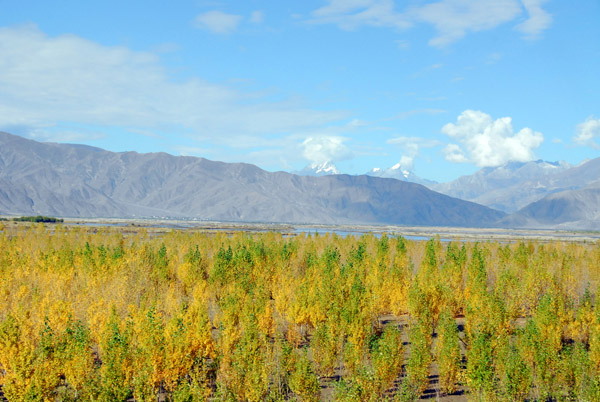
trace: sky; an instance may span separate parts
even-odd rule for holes
[[[487,167],[539,159],[575,163],[600,156],[600,0],[420,0],[188,1],[0,0],[0,130],[40,141],[80,143],[115,151],[164,152],[230,162],[248,162],[270,171],[297,171],[313,163],[333,162],[342,173],[362,174],[374,168],[388,168],[397,164],[423,178],[445,182]]]

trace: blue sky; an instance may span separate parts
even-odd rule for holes
[[[332,161],[343,173],[362,174],[375,167],[388,168],[398,163],[420,176],[435,181],[448,181],[486,166],[537,159],[575,163],[598,156],[600,127],[600,1],[596,0],[416,0],[230,1],[28,1],[0,0],[0,130],[43,141],[83,143],[115,151],[164,152],[232,162],[249,162],[268,170],[299,170],[308,164]]]

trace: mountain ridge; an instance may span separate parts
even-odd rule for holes
[[[3,133],[0,137],[0,213],[52,215],[66,217],[162,217],[293,223],[373,223],[411,225],[461,226],[488,226],[505,216],[502,212],[437,193],[417,184],[367,176],[331,175],[317,177],[299,176],[284,172],[267,172],[253,165],[240,163],[233,164],[186,156],[175,156],[163,153],[112,152],[92,147],[87,148],[69,144],[42,143]]]
[[[506,226],[514,226],[555,229],[561,229],[598,230],[600,226],[600,179],[585,187],[552,193],[528,205],[517,212],[501,219],[499,223]]]
[[[501,166],[484,168],[471,175],[463,176],[450,182],[434,184],[427,187],[450,196],[470,201],[509,213],[514,213],[529,204],[542,198],[549,193],[565,190],[566,188],[558,186],[553,182],[553,178],[563,172],[570,170],[573,166],[565,162],[551,162],[539,160],[527,162],[511,162]]]

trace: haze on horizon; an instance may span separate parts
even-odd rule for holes
[[[183,1],[168,5],[158,1],[102,2],[54,1],[30,3],[7,0],[0,2],[0,130],[41,141],[84,143],[113,151],[166,152],[176,155],[191,155],[228,162],[248,162],[268,170],[296,171],[311,163],[333,162],[342,173],[362,174],[376,167],[385,169],[398,165],[430,180],[448,181],[481,168],[540,159],[575,163],[598,156],[600,129],[600,40],[600,3],[594,0],[449,0],[400,2],[387,0],[281,2],[253,1]]]

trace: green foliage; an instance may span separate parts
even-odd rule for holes
[[[439,378],[440,388],[443,393],[451,394],[456,391],[461,369],[461,353],[460,349],[457,324],[449,310],[444,310],[440,316],[437,333],[438,335],[437,341],[436,356],[439,372]]]
[[[403,360],[403,355],[401,335],[398,329],[393,326],[387,326],[384,330],[381,336],[374,342],[371,353],[371,357],[375,380],[376,387],[380,394],[390,387],[401,371]]]
[[[499,383],[499,393],[503,400],[510,401],[525,400],[530,391],[532,384],[532,373],[530,368],[526,363],[523,357],[522,352],[518,347],[521,345],[522,331],[520,331],[514,339],[505,338],[500,344],[496,354],[497,358],[496,366]]]
[[[320,385],[317,377],[313,369],[312,364],[308,357],[308,351],[305,349],[296,354],[296,363],[289,379],[289,384],[291,391],[298,395],[303,402],[311,402],[319,400]]]
[[[232,276],[233,260],[233,251],[231,247],[232,246],[228,246],[227,250],[222,247],[218,250],[216,257],[214,259],[213,266],[209,276],[210,281],[219,285],[223,286],[230,281]]]
[[[559,380],[562,386],[560,391],[567,400],[578,401],[596,400],[600,394],[599,390],[600,381],[597,376],[593,373],[588,354],[583,344],[579,343],[566,346],[561,353],[561,358],[559,374]]]
[[[544,337],[543,333],[533,320],[529,320],[525,328],[523,336],[523,342],[527,359],[528,366],[532,373],[534,390],[537,397],[544,400],[554,396],[555,386],[555,377],[558,366],[558,358],[557,351],[553,348],[549,339]]]
[[[398,236],[396,239],[396,251],[401,255],[406,255],[407,251],[406,243],[406,239],[402,236]]]
[[[18,217],[12,218],[12,221],[23,222],[45,223],[60,223],[64,222],[64,220],[59,218],[44,216],[39,215],[35,216],[28,216]]]
[[[430,239],[426,244],[426,253],[424,263],[427,266],[432,268],[437,266],[436,247],[436,243],[434,239]]]
[[[471,341],[471,344],[467,352],[467,368],[466,373],[467,383],[474,397],[480,401],[487,401],[493,396],[496,381],[494,373],[494,366],[491,334],[484,332],[477,332]]]
[[[101,377],[100,384],[100,393],[99,400],[103,402],[114,401],[124,401],[133,395],[130,383],[132,373],[127,368],[132,364],[131,326],[127,325],[123,328],[117,313],[114,308],[104,330],[101,345],[101,354],[102,364],[100,370]]]
[[[411,400],[420,396],[426,388],[428,384],[429,367],[432,361],[431,350],[431,330],[425,325],[417,321],[409,330],[410,349],[408,358],[406,362],[406,376],[404,380],[402,390],[403,400]]]

